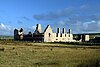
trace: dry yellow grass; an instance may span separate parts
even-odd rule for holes
[[[42,47],[43,43],[36,43],[30,46],[31,45],[25,46],[24,46],[25,43],[22,44],[24,45],[3,45],[4,44],[0,45],[0,67],[88,67],[86,66],[91,67],[93,67],[100,66],[100,49],[87,48],[89,46],[82,46],[86,48],[78,48],[77,46],[74,48],[60,47],[53,47],[53,45],[57,45],[58,46],[58,44],[52,44],[52,46],[43,46]],[[14,44],[18,44],[16,43],[18,42],[14,43]],[[27,43],[27,44],[31,44],[29,43]],[[49,44],[44,44],[47,45]],[[73,47],[75,46],[70,46]],[[89,47],[91,47],[90,45]],[[97,47],[99,47],[98,45]],[[3,49],[5,50],[2,50]]]

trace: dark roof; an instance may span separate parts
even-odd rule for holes
[[[13,30],[16,31],[17,30],[18,31],[16,28]]]
[[[46,32],[47,28],[51,25],[47,25],[47,26],[44,31],[43,33]]]
[[[22,29],[21,27],[20,32],[23,32],[23,28]]]

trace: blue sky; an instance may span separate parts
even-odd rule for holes
[[[46,24],[50,24],[53,29],[54,33],[56,30],[56,28],[60,27],[61,28],[65,27],[67,32],[70,27],[72,29],[73,33],[97,33],[95,32],[99,33],[100,31],[100,0],[0,0],[0,35],[13,35],[13,31],[16,27],[18,29],[22,27],[23,28],[24,28],[25,33],[30,32],[28,31],[34,32],[36,24],[40,23],[42,25],[43,29],[48,25]]]

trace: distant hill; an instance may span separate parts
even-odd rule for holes
[[[14,39],[14,36],[2,35],[0,35],[0,39]]]
[[[90,35],[90,39],[92,39],[97,36],[100,36],[100,33],[81,33],[79,34],[74,34],[74,37],[78,35],[82,35],[82,34],[86,35]]]
[[[100,33],[80,33],[76,35],[78,35],[80,34],[91,35],[100,35]],[[73,34],[75,35],[77,34],[75,34]]]

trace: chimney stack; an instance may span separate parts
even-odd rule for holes
[[[60,33],[60,28],[57,28],[57,33]]]
[[[69,29],[69,33],[71,33],[71,29]]]
[[[65,28],[63,28],[62,33],[65,33]]]
[[[42,33],[42,29],[41,24],[37,24],[36,30],[40,33]]]

